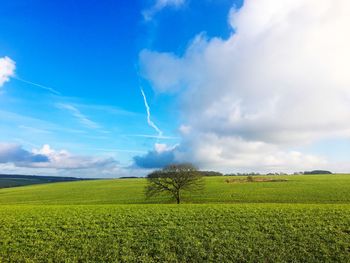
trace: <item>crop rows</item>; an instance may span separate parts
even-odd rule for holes
[[[243,204],[239,205],[139,205],[43,206],[0,206],[0,262],[204,262],[336,262],[348,262],[350,257],[350,205],[332,205]]]

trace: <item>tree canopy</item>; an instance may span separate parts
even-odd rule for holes
[[[146,187],[146,197],[149,198],[156,195],[163,193],[168,193],[175,199],[178,204],[181,202],[181,195],[182,191],[190,191],[199,190],[203,188],[204,184],[202,176],[198,170],[191,164],[171,164],[160,170],[157,170],[151,173],[147,176],[148,184]]]

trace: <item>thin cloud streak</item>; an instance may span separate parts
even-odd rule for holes
[[[173,140],[180,139],[180,137],[170,136],[159,136],[153,135],[137,134],[132,134],[130,135],[126,135],[124,136],[132,137],[136,137],[151,138],[163,139],[168,140]]]
[[[58,108],[70,111],[74,117],[80,121],[80,123],[84,125],[89,128],[96,129],[100,128],[100,126],[96,123],[83,114],[75,107],[71,105],[67,104],[60,103],[56,105]]]
[[[150,107],[149,107],[146,96],[142,88],[140,89],[144,100],[144,104],[146,109],[147,115],[147,122],[151,128],[152,127],[158,134],[157,138],[161,137],[163,136],[163,132],[159,129],[151,119]]]
[[[178,8],[183,5],[185,4],[186,0],[156,0],[153,6],[143,11],[142,14],[144,18],[145,21],[149,21],[152,20],[155,15],[163,9],[167,7],[171,7]]]
[[[146,153],[147,151],[138,150],[134,150],[118,149],[102,149],[98,148],[93,150],[104,152],[119,152],[134,153]]]
[[[56,95],[60,95],[62,94],[58,91],[50,87],[49,87],[36,83],[20,78],[16,76],[17,77],[13,77],[13,79],[15,79],[21,82],[35,86],[50,92]]]

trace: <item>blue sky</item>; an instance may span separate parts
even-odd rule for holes
[[[323,33],[318,24],[326,16],[330,28],[343,16],[338,14],[338,7],[331,9],[329,0],[311,1],[308,5],[298,0],[294,5],[271,0],[258,1],[222,0],[200,0],[72,1],[15,0],[2,3],[0,11],[0,58],[15,65],[12,74],[7,73],[8,79],[0,84],[0,163],[4,172],[89,176],[99,176],[98,171],[102,169],[107,177],[129,174],[143,175],[151,168],[156,168],[169,162],[191,161],[202,168],[226,171],[284,171],[332,167],[331,162],[346,162],[349,151],[348,127],[343,124],[349,113],[346,106],[329,110],[325,119],[319,119],[317,107],[306,107],[305,119],[297,119],[299,107],[321,103],[328,98],[346,93],[347,78],[341,74],[323,81],[331,87],[340,86],[332,91],[325,86],[316,101],[312,87],[320,86],[304,77],[299,66],[278,70],[274,66],[291,57],[282,51],[295,52],[297,59],[291,63],[311,62],[308,66],[318,65],[306,51],[307,43],[320,40],[317,33]],[[48,157],[48,162],[33,162],[17,157],[12,160],[1,161],[1,156],[8,156],[10,151],[15,156],[24,154],[35,157]],[[319,46],[313,48],[326,59],[337,55],[332,50],[338,46]],[[279,103],[286,103],[283,96],[294,98],[296,102],[294,111],[279,110]],[[144,90],[151,112],[150,121],[163,132],[161,137],[149,121],[140,88]],[[306,93],[307,102],[299,99],[291,90],[312,85]],[[339,27],[334,32],[335,44],[347,42],[339,36],[344,34]],[[332,71],[344,66],[343,61],[332,61]],[[320,11],[310,21],[303,19],[314,10]],[[319,77],[326,69],[316,69],[309,74]],[[281,118],[286,118],[291,125],[282,125]],[[297,39],[301,40],[300,46],[289,44]],[[298,18],[306,23],[305,28],[298,24]],[[263,122],[273,128],[261,128]],[[309,38],[309,32],[315,33],[314,39]],[[335,129],[326,129],[331,123]],[[276,25],[287,25],[278,29]],[[278,77],[270,76],[272,71]],[[314,134],[315,128],[321,132]]]

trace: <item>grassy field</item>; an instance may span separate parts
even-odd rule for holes
[[[187,203],[341,203],[350,203],[350,175],[311,175],[307,176],[275,176],[272,178],[282,178],[288,180],[284,182],[229,183],[226,183],[227,177],[211,177],[205,178],[206,183],[206,187],[204,191],[184,195],[184,202]],[[174,202],[165,196],[148,200],[145,200],[144,193],[145,179],[115,179],[111,180],[79,181],[75,182],[35,185],[15,188],[0,189],[0,204],[102,204],[132,204],[155,203],[170,203]]]
[[[185,197],[185,204],[175,205],[165,196],[145,201],[143,194],[145,179],[135,179],[86,181],[19,187],[0,190],[0,262],[349,262],[350,256],[350,175],[311,175],[309,176],[285,176],[286,182],[226,183],[226,177],[214,177],[206,178],[206,190]]]

